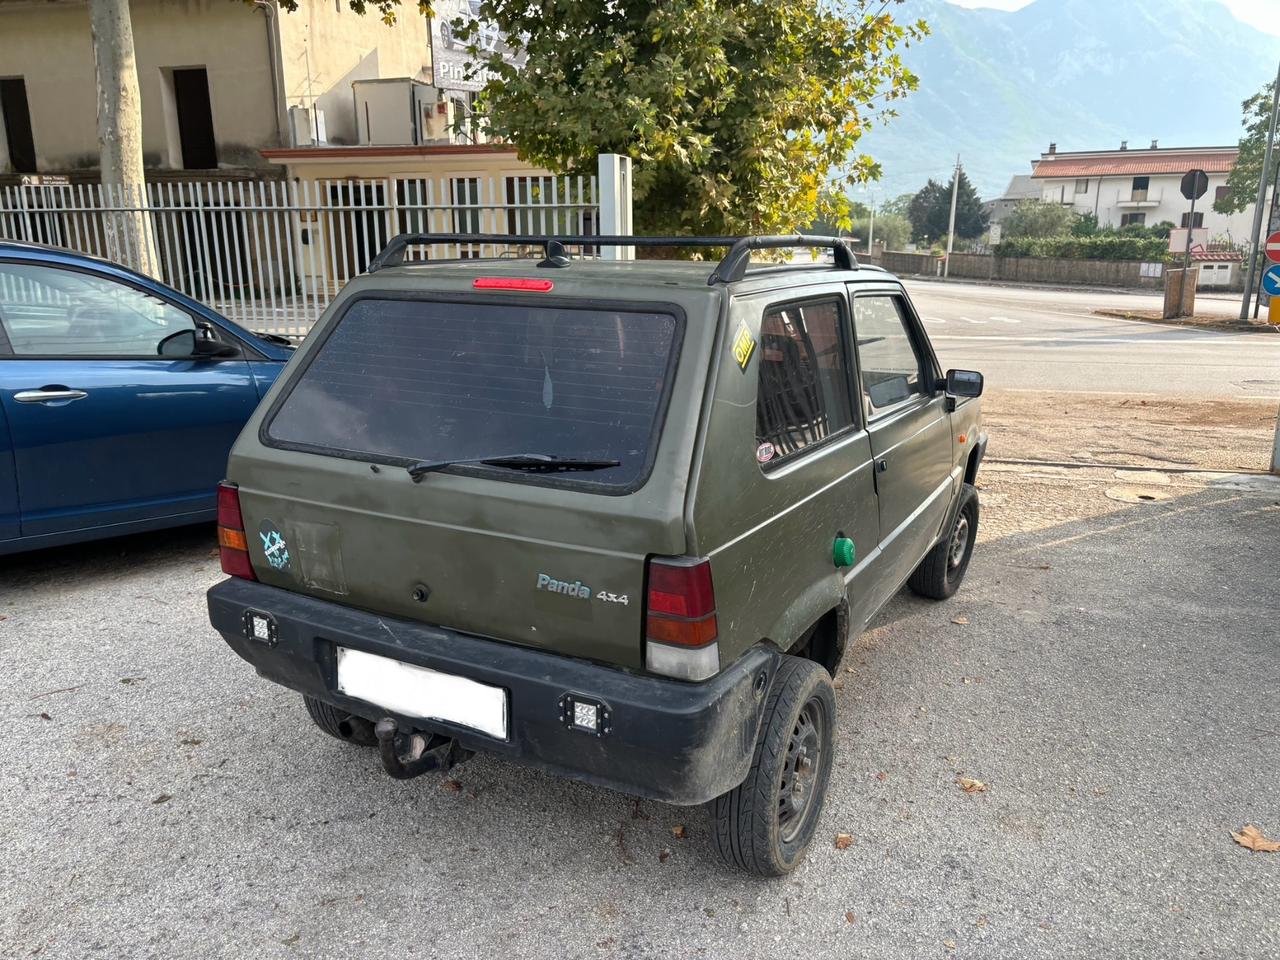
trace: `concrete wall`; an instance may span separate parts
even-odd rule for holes
[[[294,14],[281,14],[281,50],[285,105],[310,107],[314,103],[323,112],[329,143],[353,144],[358,142],[352,82],[361,79],[406,77],[431,82],[429,33],[426,18],[418,14],[415,3],[401,3],[395,26],[384,25],[372,8],[362,16],[351,11],[346,0],[304,0]]]
[[[1085,285],[1160,290],[1164,285],[1163,277],[1142,276],[1142,263],[1137,261],[1118,261],[999,257],[988,255],[952,253],[949,274],[951,278],[1020,282],[1053,286]],[[936,258],[928,254],[889,252],[876,258],[875,262],[898,276],[935,275]],[[1228,273],[1227,289],[1242,290],[1243,276],[1237,264]],[[1197,272],[1203,268],[1197,264]]]
[[[325,112],[330,140],[356,142],[351,80],[372,77],[431,77],[427,23],[411,2],[402,5],[396,26],[385,26],[372,9],[362,17],[350,11],[347,0],[301,0],[297,13],[271,12],[234,0],[132,0],[131,7],[142,107],[144,153],[148,168],[181,166],[169,69],[201,66],[207,70],[219,166],[262,166],[258,150],[288,143],[288,128],[282,129],[286,106],[316,104]],[[96,167],[98,161],[95,66],[87,7],[83,2],[0,1],[0,77],[22,77],[26,85],[39,171],[49,173]],[[269,15],[278,18],[281,56],[276,66],[269,37]],[[274,95],[272,75],[276,73],[281,97]],[[0,173],[7,172],[6,157],[0,157]]]
[[[143,117],[143,146],[148,166],[173,166],[176,131],[165,68],[205,67],[208,72],[215,137],[220,163],[260,163],[255,149],[276,143],[276,125],[265,15],[246,5],[225,0],[133,0],[131,6]],[[0,4],[0,76],[21,76],[25,80],[39,170],[46,173],[98,165],[95,64],[86,5],[80,3],[28,4]]]

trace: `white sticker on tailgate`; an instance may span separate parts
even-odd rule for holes
[[[505,690],[468,679],[352,649],[337,647],[338,690],[347,695],[404,715],[457,723],[502,739],[507,739],[507,707]]]

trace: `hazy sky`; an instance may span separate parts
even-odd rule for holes
[[[1231,9],[1238,19],[1271,33],[1280,35],[1280,0],[1219,0]],[[963,7],[985,7],[1009,10],[1018,9],[1028,4],[1032,0],[948,0]]]

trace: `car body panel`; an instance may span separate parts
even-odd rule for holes
[[[920,402],[870,424],[861,413],[855,423],[767,473],[756,459],[757,362],[739,363],[733,340],[742,327],[758,339],[765,307],[782,300],[832,296],[846,305],[845,324],[853,326],[851,295],[865,288],[906,295],[898,281],[878,269],[755,269],[742,281],[707,286],[708,265],[659,261],[574,262],[567,270],[542,269],[530,260],[448,262],[391,267],[353,281],[320,321],[287,374],[276,383],[232,449],[227,477],[238,485],[253,570],[265,584],[398,618],[640,671],[644,665],[644,563],[648,557],[685,554],[711,558],[722,668],[762,642],[785,651],[822,617],[839,610],[844,622],[859,628],[893,595],[936,541],[957,497],[975,436],[962,446],[953,441],[951,406],[934,376]],[[641,486],[618,496],[454,466],[413,483],[402,467],[272,445],[262,430],[349,299],[385,290],[408,297],[467,299],[475,278],[488,275],[554,281],[554,298],[587,304],[604,300],[676,304],[686,317],[680,355],[652,472]],[[534,582],[540,574],[629,595],[627,606],[538,594]],[[855,540],[854,566],[837,568],[832,552],[837,536]],[[290,564],[281,570],[267,558],[274,533],[290,544]],[[976,434],[980,405],[970,400],[957,408]],[[877,456],[890,459],[893,482],[882,487],[874,466]],[[859,397],[855,352],[849,357],[851,402]],[[527,304],[539,294],[511,292],[512,303]],[[418,586],[425,587],[426,602],[413,599]]]
[[[645,561],[650,554],[682,555],[688,547],[683,522],[685,482],[667,483],[666,478],[688,476],[699,411],[687,398],[701,396],[717,331],[714,320],[723,291],[705,286],[646,292],[640,299],[655,311],[675,311],[698,320],[685,324],[648,483],[624,492],[587,491],[573,478],[543,483],[533,476],[505,477],[492,469],[455,467],[413,481],[402,466],[281,448],[264,432],[275,410],[351,303],[370,291],[464,302],[475,298],[470,275],[446,276],[436,271],[388,271],[352,281],[299,350],[294,366],[271,390],[232,450],[227,476],[237,483],[254,571],[262,582],[398,617],[634,668],[641,666]],[[571,276],[556,276],[555,299],[541,302],[574,305],[589,292],[598,299],[599,286]],[[590,596],[573,596],[538,588],[540,576],[581,586]],[[290,558],[287,567],[276,568],[267,557],[274,531],[286,543]],[[425,585],[431,597],[425,604],[413,599],[416,588]]]
[[[209,325],[218,339],[237,347],[237,357],[15,356],[7,341],[0,342],[0,409],[7,427],[0,434],[0,554],[214,518],[216,484],[224,473],[226,455],[239,430],[293,350],[253,334],[176,291],[121,266],[68,251],[36,245],[0,242],[0,262],[74,272],[138,290],[190,315],[193,323]],[[16,393],[61,386],[85,393],[80,399],[33,402],[18,401]],[[17,523],[4,521],[6,478],[16,503]]]

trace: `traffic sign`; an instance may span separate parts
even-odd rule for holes
[[[1270,234],[1266,239],[1264,245],[1264,249],[1267,259],[1274,263],[1280,263],[1280,230]]]
[[[1194,169],[1187,172],[1181,180],[1181,193],[1188,200],[1198,199],[1206,193],[1208,186],[1208,177],[1202,169]]]
[[[1262,278],[1262,285],[1264,290],[1269,296],[1276,297],[1280,297],[1280,264],[1275,264],[1268,268]]]

